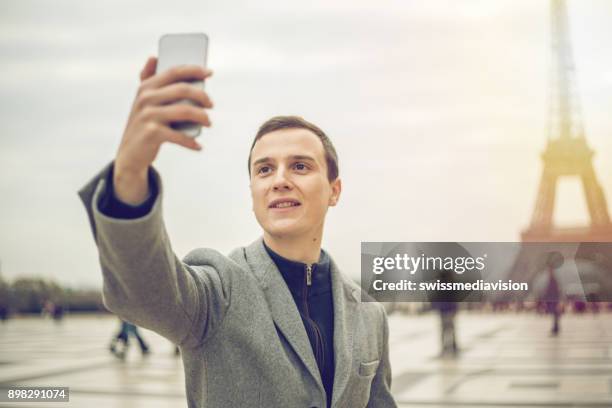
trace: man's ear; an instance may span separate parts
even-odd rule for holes
[[[328,204],[330,206],[334,206],[338,203],[340,196],[342,188],[341,178],[340,180],[339,176],[337,179],[330,183],[330,184],[332,191]]]

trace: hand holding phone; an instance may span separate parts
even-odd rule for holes
[[[134,101],[118,151],[115,158],[113,180],[116,195],[123,202],[135,205],[142,203],[147,196],[148,188],[147,171],[155,159],[163,142],[174,143],[193,150],[200,150],[201,146],[194,138],[174,128],[177,123],[189,123],[188,127],[211,126],[206,110],[212,108],[212,102],[203,89],[189,82],[202,82],[212,75],[212,71],[204,68],[204,64],[186,64],[172,65],[162,70],[158,58],[150,57],[140,75],[141,83]]]

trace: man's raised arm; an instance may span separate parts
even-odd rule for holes
[[[107,166],[78,192],[86,208],[98,250],[104,281],[103,293],[104,305],[123,319],[153,330],[182,346],[194,346],[202,342],[224,317],[230,302],[232,274],[222,272],[235,267],[225,257],[213,250],[196,250],[180,261],[173,252],[162,218],[162,204],[163,190],[160,176],[152,166],[162,143],[172,142],[194,150],[202,149],[195,140],[171,128],[169,123],[177,121],[192,121],[209,127],[210,123],[204,108],[211,108],[212,104],[205,92],[181,80],[206,78],[212,73],[196,66],[177,67],[155,75],[156,58],[150,58],[141,74],[141,83],[115,160]],[[199,106],[170,104],[180,99],[191,99]]]

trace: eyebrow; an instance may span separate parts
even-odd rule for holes
[[[304,155],[294,155],[289,157],[291,158],[289,159],[296,160],[304,160],[309,161],[316,162],[314,158],[310,156]],[[259,164],[271,161],[273,160],[269,157],[264,157],[259,159],[258,159],[252,163],[252,166],[255,167]]]

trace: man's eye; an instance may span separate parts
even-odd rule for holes
[[[298,170],[306,170],[307,168],[307,167],[304,163],[298,162],[299,163],[295,163],[294,167]]]
[[[269,166],[263,166],[259,168],[257,172],[259,174],[264,174],[268,172],[269,172],[270,168]]]

